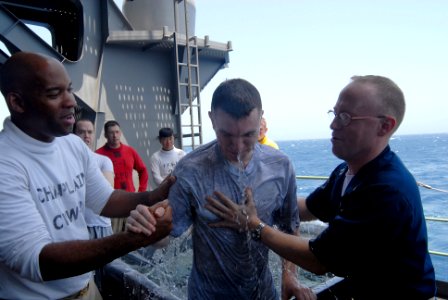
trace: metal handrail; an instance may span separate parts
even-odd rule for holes
[[[425,187],[423,188],[434,190],[439,192],[448,193],[448,190],[446,190],[435,188],[429,185],[419,182],[417,182],[417,185],[421,187]]]
[[[318,180],[324,180],[328,179],[328,176],[310,176],[296,175],[296,179],[301,179]]]
[[[438,217],[425,217],[427,221],[433,221],[444,222],[448,222],[448,218]]]
[[[428,250],[429,253],[434,255],[448,257],[448,253],[439,251]]]
[[[296,175],[296,179],[315,180],[324,180],[328,179],[328,176],[312,176]],[[417,182],[418,186],[428,189],[434,190],[439,192],[448,193],[448,191],[446,190],[435,188],[429,185],[419,182]],[[448,218],[446,217],[429,217],[425,216],[425,220],[427,221],[444,222],[448,222]],[[448,253],[439,251],[428,250],[429,253],[434,255],[448,257]]]

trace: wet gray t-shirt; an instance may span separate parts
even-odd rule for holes
[[[280,230],[291,233],[299,227],[298,215],[295,172],[289,158],[280,151],[267,146],[256,144],[253,156],[247,167],[243,170],[225,160],[221,153],[217,142],[214,141],[189,153],[177,166],[174,172],[177,180],[170,190],[169,199],[173,209],[174,228],[171,235],[178,237],[193,224],[193,265],[188,285],[189,299],[278,299],[279,297],[274,285],[271,273],[268,267],[268,248],[261,243],[251,240],[248,235],[229,228],[212,228],[207,224],[219,219],[204,207],[205,197],[218,190],[241,204],[243,187],[248,186],[252,188],[259,218],[268,225],[277,225]]]

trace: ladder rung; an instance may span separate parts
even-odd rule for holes
[[[199,87],[199,84],[195,83],[186,83],[180,82],[179,85],[182,86],[186,86]]]
[[[194,133],[196,134],[191,135],[193,134],[183,134],[182,137],[185,138],[195,137],[199,137],[201,135],[198,133]]]
[[[193,104],[191,105],[187,103],[181,103],[181,105],[180,103],[181,107],[191,107],[189,106],[194,107],[199,107],[201,106],[197,104]]]
[[[192,148],[193,150],[201,146],[202,145],[198,142],[197,144],[193,145],[192,144],[186,145],[184,143],[183,147],[186,148]]]
[[[181,125],[181,127],[192,127],[197,128],[201,126],[200,124],[194,125],[190,125],[186,124],[188,125]]]
[[[178,62],[178,65],[181,66],[187,67],[188,65],[188,63]],[[198,64],[194,63],[190,63],[190,67],[195,68],[199,67],[198,66]]]

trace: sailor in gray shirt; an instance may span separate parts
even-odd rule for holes
[[[192,225],[193,253],[194,251],[193,265],[188,285],[188,299],[279,299],[268,264],[268,248],[258,241],[243,233],[227,228],[212,228],[207,224],[220,220],[204,207],[207,197],[218,191],[240,203],[244,200],[244,188],[252,187],[258,214],[264,223],[278,226],[279,230],[293,234],[297,232],[299,224],[297,202],[295,172],[289,158],[280,151],[257,143],[260,121],[263,112],[259,93],[253,85],[243,79],[234,79],[223,82],[213,94],[212,107],[209,113],[217,139],[189,153],[176,167],[174,174],[177,179],[170,191],[169,200],[173,210],[173,230],[170,235],[177,237],[181,235]],[[315,295],[306,287],[299,284],[294,267],[289,263],[283,273],[283,293],[302,299],[314,299]]]

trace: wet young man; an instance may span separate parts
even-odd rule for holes
[[[172,178],[154,192],[132,193],[113,189],[101,173],[92,152],[81,139],[71,133],[75,120],[74,115],[76,103],[71,81],[63,65],[56,59],[28,52],[17,52],[5,62],[0,71],[0,87],[11,115],[4,122],[4,129],[0,134],[0,147],[2,151],[0,158],[0,229],[0,299],[85,299],[102,299],[92,279],[91,271],[129,252],[156,242],[171,232],[171,209],[166,201],[156,203],[166,198]],[[84,208],[88,207],[96,213],[109,217],[125,217],[139,204],[145,205],[151,225],[143,235],[128,231],[95,240],[90,240],[84,216]]]
[[[171,236],[178,237],[192,227],[193,251],[193,265],[188,284],[188,297],[195,300],[222,299],[280,299],[268,264],[268,248],[261,243],[257,235],[250,237],[244,232],[239,232],[224,228],[211,228],[208,223],[218,221],[218,217],[205,208],[206,197],[212,195],[215,190],[219,190],[230,196],[239,204],[245,202],[244,188],[250,185],[256,195],[256,205],[261,217],[266,224],[278,226],[279,230],[290,236],[298,233],[299,222],[298,218],[295,171],[288,157],[283,153],[272,148],[258,143],[258,137],[263,110],[259,92],[251,83],[242,79],[231,79],[220,84],[213,94],[211,108],[209,114],[217,139],[191,152],[179,162],[174,172],[177,179],[170,192],[169,200],[173,208],[173,229]],[[282,276],[282,299],[290,299],[293,295],[299,299],[316,299],[310,289],[299,284],[294,264],[284,261]],[[142,220],[146,212],[143,208],[141,215],[138,219]]]

